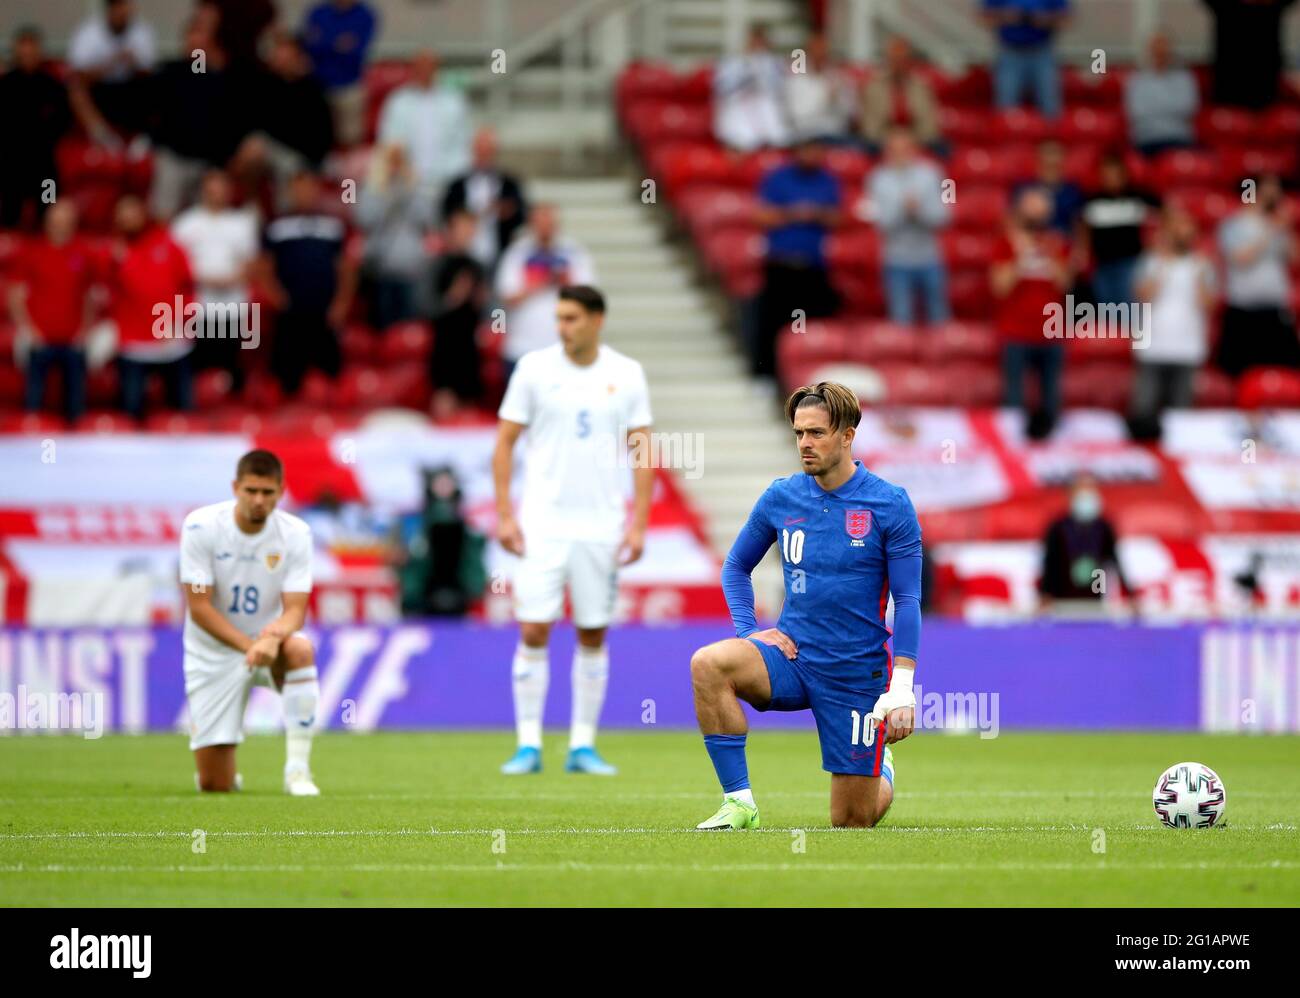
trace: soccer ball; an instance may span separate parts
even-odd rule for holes
[[[1155,812],[1164,826],[1172,828],[1208,828],[1220,823],[1226,807],[1226,790],[1219,776],[1208,767],[1196,762],[1182,762],[1170,767],[1157,780],[1153,793],[1153,801]]]

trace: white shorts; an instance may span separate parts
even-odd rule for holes
[[[526,539],[524,555],[514,574],[513,590],[516,621],[527,623],[551,623],[563,616],[565,590],[567,585],[572,608],[574,626],[584,629],[606,628],[612,619],[617,591],[617,558],[620,544],[593,541],[547,540]]]
[[[214,745],[239,744],[244,740],[243,721],[249,693],[254,686],[275,687],[271,669],[267,667],[249,668],[242,654],[232,651],[231,655],[211,659],[186,656],[184,666],[186,694],[190,713],[190,750]]]

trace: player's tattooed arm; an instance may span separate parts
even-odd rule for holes
[[[217,608],[211,601],[211,587],[183,584],[183,589],[191,619],[200,627],[219,641],[242,653],[247,653],[254,641],[233,625]]]

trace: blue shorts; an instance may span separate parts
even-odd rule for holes
[[[876,729],[869,716],[883,688],[868,692],[829,682],[795,660],[789,660],[779,648],[749,637],[762,655],[768,672],[772,693],[771,701],[764,710],[787,711],[812,710],[820,742],[824,770],[830,773],[865,776],[880,776],[883,759],[884,740],[876,738]]]

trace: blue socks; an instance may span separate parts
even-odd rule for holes
[[[724,793],[725,794],[750,788],[745,751],[746,735],[711,734],[704,736],[704,741]]]

